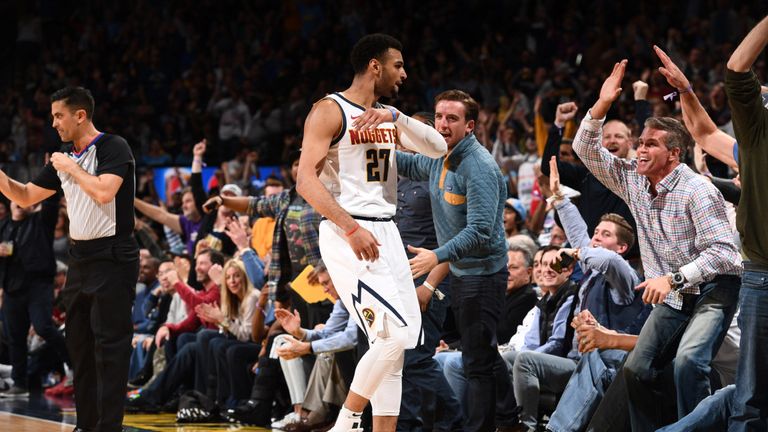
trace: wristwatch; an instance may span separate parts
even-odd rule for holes
[[[686,282],[687,281],[685,277],[682,273],[683,272],[678,271],[670,274],[670,281],[673,288],[673,289],[677,291],[677,290],[681,289]]]

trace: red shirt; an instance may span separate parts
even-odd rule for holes
[[[172,336],[187,332],[194,332],[202,325],[212,329],[217,327],[214,323],[202,322],[195,312],[195,307],[200,304],[210,304],[217,306],[219,302],[220,294],[218,285],[212,282],[209,283],[204,291],[197,291],[179,280],[174,286],[177,292],[185,304],[187,311],[187,318],[180,322],[175,324],[167,324],[166,326],[169,330]]]

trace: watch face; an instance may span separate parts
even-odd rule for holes
[[[685,281],[685,280],[684,276],[680,273],[674,273],[672,277],[673,283],[677,285],[682,285]]]

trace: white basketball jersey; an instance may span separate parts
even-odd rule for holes
[[[395,215],[397,198],[397,168],[395,160],[395,144],[397,140],[397,130],[392,122],[381,123],[377,129],[368,131],[356,131],[351,128],[352,122],[365,111],[364,107],[351,102],[338,93],[326,96],[337,103],[341,109],[343,122],[341,131],[331,144],[320,179],[344,210],[354,216],[381,218],[388,218]]]

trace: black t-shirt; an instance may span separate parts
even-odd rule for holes
[[[111,174],[122,177],[123,181],[114,199],[105,204],[100,204],[86,194],[68,174],[59,173],[49,162],[31,183],[49,190],[63,190],[66,198],[70,225],[70,237],[74,240],[90,240],[108,237],[120,237],[132,234],[134,227],[135,162],[130,148],[125,139],[116,135],[101,133],[80,153],[74,153],[72,143],[64,144],[61,151],[70,157],[87,172],[92,175]]]

